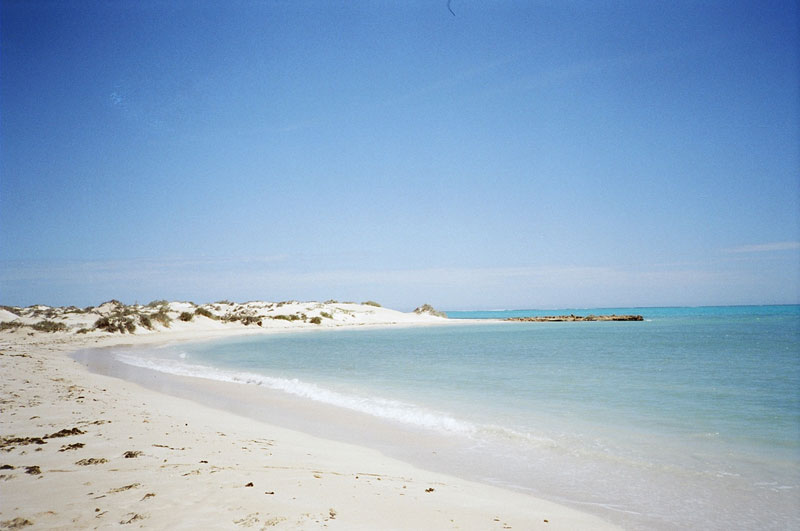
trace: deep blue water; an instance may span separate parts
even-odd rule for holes
[[[394,427],[434,432],[452,442],[452,472],[516,488],[592,510],[629,528],[675,528],[685,526],[719,529],[800,528],[800,306],[756,306],[746,307],[572,309],[539,311],[447,312],[454,319],[506,318],[532,315],[626,313],[643,314],[644,322],[503,323],[459,323],[438,327],[322,331],[243,338],[119,354],[124,362],[168,372],[254,384],[306,400],[362,413]]]

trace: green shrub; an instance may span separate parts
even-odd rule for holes
[[[151,319],[148,315],[144,314],[140,314],[138,315],[140,324],[145,328],[152,331],[153,327],[152,321]]]
[[[0,331],[11,330],[15,330],[25,325],[18,321],[7,321],[5,322],[0,322]]]
[[[310,322],[313,324],[317,324],[318,325],[322,323],[322,318],[318,316],[317,316],[310,318]]]
[[[322,311],[324,312],[320,312],[321,317],[330,318],[328,319],[333,319],[333,318],[332,314]]]
[[[188,322],[192,320],[194,315],[193,313],[187,312],[182,312],[179,316],[180,321]]]
[[[111,332],[116,332],[116,324],[112,322],[111,318],[104,316],[97,319],[94,324],[94,328]]]
[[[245,325],[256,324],[261,327],[263,323],[262,317],[254,315],[244,314],[235,314],[229,313],[222,318],[223,321],[228,322],[234,322],[238,321]]]
[[[150,315],[151,319],[159,323],[164,327],[169,328],[172,319],[169,316],[166,307],[161,307],[158,312]]]
[[[101,317],[95,322],[94,327],[97,329],[104,330],[111,333],[119,332],[123,333],[127,332],[132,333],[136,330],[136,325],[130,317],[126,317],[118,314],[113,316],[107,316]]]
[[[440,317],[447,318],[446,313],[439,311],[435,309],[429,304],[423,304],[423,305],[415,309],[413,313],[420,314],[427,313],[431,315]]]
[[[32,326],[33,329],[39,331],[46,332],[67,331],[67,326],[63,323],[59,323],[52,321],[47,320],[43,320],[36,323]]]
[[[165,300],[154,300],[147,304],[148,309],[149,308],[158,308],[162,307],[167,306],[169,305],[169,301]]]
[[[212,319],[217,320],[220,318],[219,317],[208,310],[204,308],[200,307],[195,310],[195,315],[198,315],[206,317]]]
[[[245,315],[240,317],[240,321],[245,325],[256,324],[259,326],[262,326],[262,321],[260,317],[251,315]]]
[[[303,319],[300,315],[294,314],[290,314],[292,315],[282,315],[270,316],[272,319],[283,320],[291,321],[295,321]]]
[[[381,307],[381,304],[371,300],[369,300],[362,303],[363,305],[367,305],[377,307]]]
[[[86,328],[81,328],[75,333],[80,334],[85,334],[91,331],[90,329]]]

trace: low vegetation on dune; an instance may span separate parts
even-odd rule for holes
[[[45,332],[51,332],[66,331],[68,327],[63,323],[56,322],[47,320],[43,320],[31,325],[34,330]]]
[[[140,314],[139,317],[139,321],[141,325],[145,328],[149,330],[153,330],[153,324],[151,319],[149,315],[144,314]]]
[[[6,321],[4,322],[0,322],[0,331],[11,330],[15,330],[23,326],[24,326],[22,322],[18,321]]]
[[[132,317],[121,315],[102,316],[94,323],[94,328],[112,333],[116,332],[125,333],[133,333],[136,329],[136,325]]]
[[[165,328],[169,328],[172,320],[168,313],[168,306],[161,306],[157,312],[148,315],[149,318],[165,327]]]
[[[293,314],[289,315],[281,314],[279,315],[270,316],[271,319],[276,320],[297,321],[301,320],[305,320],[306,318],[305,314],[299,315],[301,314]]]
[[[284,301],[271,303],[256,301],[237,303],[226,300],[200,305],[189,302],[170,302],[166,300],[154,300],[144,305],[137,304],[127,305],[117,300],[109,300],[97,306],[89,306],[83,309],[74,306],[62,307],[53,307],[38,305],[23,308],[11,306],[0,306],[4,321],[0,321],[0,332],[13,333],[24,328],[30,335],[34,332],[67,332],[82,334],[103,332],[114,334],[133,334],[138,330],[153,331],[171,327],[172,321],[191,322],[203,322],[207,319],[220,322],[262,327],[270,321],[285,321],[294,325],[310,324],[321,325],[325,319],[336,321],[334,314],[342,321],[346,318],[355,318],[360,314],[375,314],[374,310],[353,308],[344,305],[358,305],[354,302],[338,302],[332,298],[323,303],[313,302]],[[424,305],[414,310],[418,314],[426,313],[446,317],[444,313],[435,311],[430,305]],[[360,305],[382,308],[380,303],[368,299]]]
[[[253,324],[260,326],[262,326],[263,322],[261,317],[257,315],[241,313],[236,313],[232,314],[228,314],[221,319],[225,322],[239,322],[246,326]]]
[[[219,317],[207,309],[202,307],[198,307],[195,311],[195,315],[206,317],[210,319],[217,320],[219,320]]]
[[[420,314],[428,314],[439,317],[447,318],[447,313],[437,310],[429,304],[423,304],[423,305],[415,309],[413,313]]]

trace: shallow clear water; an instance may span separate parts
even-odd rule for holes
[[[304,400],[364,414],[405,435],[385,451],[426,464],[430,441],[407,439],[408,430],[431,433],[449,442],[448,456],[439,458],[435,466],[453,473],[508,486],[587,509],[633,529],[672,528],[687,526],[718,529],[800,528],[800,306],[757,307],[612,309],[584,311],[448,312],[454,318],[495,317],[571,313],[636,313],[645,316],[645,322],[493,323],[414,328],[315,331],[310,333],[250,337],[148,350],[118,351],[117,358],[124,363],[169,373],[250,384]]]

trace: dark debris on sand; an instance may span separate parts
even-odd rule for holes
[[[63,429],[59,431],[49,435],[44,436],[44,438],[57,438],[76,435],[80,435],[85,433],[85,432],[76,427],[69,429]]]
[[[83,443],[71,443],[73,444],[63,445],[59,450],[59,452],[61,452],[83,448],[86,445]]]
[[[33,522],[25,518],[17,517],[12,520],[4,521],[0,522],[0,529],[19,529],[23,528],[27,526],[33,525]]]
[[[42,445],[48,443],[40,437],[20,437],[10,436],[0,438],[0,448],[4,448],[11,447],[8,449],[13,449],[13,447],[18,446],[23,446],[31,444],[37,444]]]
[[[90,458],[86,459],[81,459],[74,464],[82,466],[101,464],[108,462],[106,458]]]

